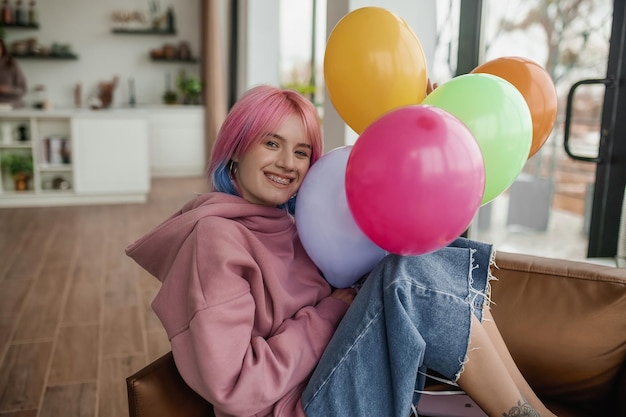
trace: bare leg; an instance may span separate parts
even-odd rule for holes
[[[541,416],[547,415],[548,416],[553,415],[545,406],[537,396],[521,373],[513,359],[495,322],[489,308],[485,308],[483,312],[483,320],[482,324],[497,352],[504,363],[508,371],[524,398],[539,412]]]
[[[472,322],[471,337],[467,357],[467,361],[458,381],[459,386],[490,416],[507,417],[511,416],[526,417],[538,417],[555,416],[543,407],[544,412],[540,414],[527,400],[517,385],[483,325],[473,315]]]

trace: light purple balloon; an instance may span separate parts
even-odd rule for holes
[[[344,146],[335,149],[322,156],[308,172],[298,193],[297,206],[295,219],[301,241],[308,254],[322,272],[329,283],[336,288],[350,287],[362,276],[367,273],[385,256],[386,252],[371,241],[358,227],[348,206],[345,190],[345,177],[347,161],[353,146]]]

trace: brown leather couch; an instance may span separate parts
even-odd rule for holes
[[[530,384],[551,409],[560,417],[626,417],[626,269],[500,252],[497,256],[493,273],[497,278],[492,284],[493,315],[514,358]],[[127,378],[130,417],[137,417],[201,417],[214,416],[211,405],[190,389],[178,374],[172,357],[169,353]]]

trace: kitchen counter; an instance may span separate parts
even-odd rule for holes
[[[145,202],[150,188],[149,153],[149,112],[140,110],[127,111],[123,110],[98,111],[70,109],[49,110],[19,109],[0,113],[0,122],[3,132],[0,154],[18,154],[31,158],[34,167],[27,191],[18,190],[9,174],[5,170],[0,171],[0,207]],[[26,133],[26,140],[21,140],[22,131]]]
[[[206,167],[206,150],[204,132],[204,106],[192,105],[140,104],[134,107],[124,106],[119,106],[106,109],[93,110],[88,108],[57,108],[49,110],[43,110],[28,108],[0,111],[0,119],[24,119],[35,118],[41,120],[60,120],[64,119],[83,120],[143,120],[147,121],[150,174],[156,177],[191,176],[203,175]]]

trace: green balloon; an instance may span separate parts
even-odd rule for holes
[[[494,199],[509,187],[520,173],[526,163],[532,142],[533,131],[531,114],[523,95],[509,82],[499,77],[489,74],[476,73],[458,76],[441,85],[425,98],[421,104],[435,106],[447,111],[458,118],[469,128],[479,145],[485,165],[485,189],[482,201],[482,206]]]

